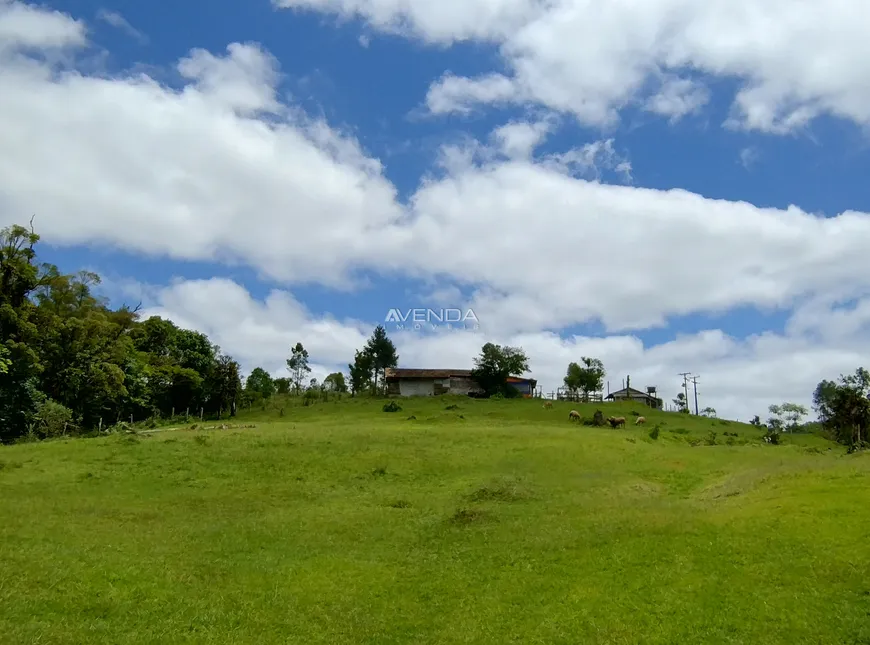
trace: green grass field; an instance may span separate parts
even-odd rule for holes
[[[414,643],[715,644],[870,644],[870,454],[847,455],[843,448],[813,435],[788,436],[779,447],[764,444],[756,427],[643,410],[649,425],[616,430],[578,426],[566,418],[573,407],[590,417],[595,407],[558,403],[549,411],[535,401],[487,401],[443,398],[401,401],[403,412],[383,413],[381,400],[332,402],[243,417],[234,423],[256,423],[256,428],[217,430],[168,430],[147,435],[65,440],[0,448],[0,642],[68,644],[234,643],[367,644]],[[633,407],[609,404],[602,409],[629,414]],[[658,422],[659,439],[647,436]]]

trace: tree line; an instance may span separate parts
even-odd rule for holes
[[[73,275],[63,274],[53,265],[38,262],[35,248],[40,238],[31,228],[16,225],[0,230],[0,442],[7,443],[23,436],[44,437],[95,429],[122,422],[180,415],[213,418],[236,414],[238,404],[250,406],[279,394],[294,394],[310,400],[335,394],[378,395],[387,394],[386,369],[398,366],[399,354],[382,325],[377,326],[363,347],[357,350],[346,374],[334,371],[320,383],[310,377],[309,353],[301,343],[294,344],[286,361],[288,377],[275,378],[258,366],[243,380],[238,363],[200,332],[180,328],[170,321],[155,316],[141,321],[137,306],[113,309],[93,292],[101,277],[85,270]],[[812,396],[820,427],[832,438],[855,449],[867,446],[870,426],[870,372],[860,367],[852,374],[820,382]],[[520,393],[508,383],[508,377],[529,373],[529,358],[522,348],[485,343],[475,360],[472,374],[486,397],[516,397]],[[569,364],[563,382],[568,392],[585,397],[601,389],[605,371],[601,360],[585,357]],[[770,406],[766,427],[772,433],[797,429],[809,410],[794,403]],[[679,397],[675,401],[680,411],[689,412],[686,399]],[[715,417],[712,407],[702,413]],[[757,415],[751,423],[763,425]]]

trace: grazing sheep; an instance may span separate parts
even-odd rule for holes
[[[543,405],[543,408],[547,409],[551,409],[553,406],[552,402],[550,401],[545,401]]]
[[[580,414],[576,410],[572,410],[569,414],[569,420],[574,421],[572,420],[576,420],[579,422],[581,418]]]
[[[612,428],[623,427],[625,426],[626,421],[625,417],[609,417],[608,421],[612,427]]]
[[[638,416],[636,420],[636,424],[634,425],[641,425],[645,423],[646,421],[645,417],[642,416]]]

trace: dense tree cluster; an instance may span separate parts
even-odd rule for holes
[[[588,402],[590,394],[601,390],[606,373],[602,361],[594,358],[581,357],[582,365],[575,362],[570,363],[563,381],[565,387],[572,396],[580,396],[582,400]]]
[[[813,396],[813,403],[823,428],[835,439],[854,450],[866,447],[870,441],[868,434],[870,427],[870,372],[863,368],[858,368],[853,375],[840,376],[837,382],[824,380],[818,384]]]
[[[47,436],[100,427],[131,419],[137,420],[186,412],[215,416],[234,414],[240,388],[239,365],[201,333],[183,329],[156,316],[140,322],[136,311],[124,306],[114,310],[92,292],[101,279],[89,271],[67,276],[51,265],[38,263],[35,247],[40,237],[31,229],[14,225],[0,231],[0,441],[8,442],[24,435]]]
[[[474,368],[471,375],[480,386],[486,396],[493,396],[514,397],[519,396],[519,391],[508,385],[508,378],[512,376],[520,376],[529,371],[529,360],[523,349],[507,346],[502,346],[487,342],[482,348],[480,356],[474,359]]]
[[[382,325],[378,325],[364,347],[356,351],[353,363],[347,364],[350,378],[350,390],[353,396],[362,393],[381,394],[386,391],[386,384],[385,369],[397,367],[399,357],[395,346],[386,334],[386,330]]]

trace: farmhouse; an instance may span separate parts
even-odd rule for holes
[[[663,399],[655,397],[655,388],[648,388],[649,392],[643,392],[630,387],[627,387],[620,390],[612,392],[604,398],[614,401],[631,401],[640,403],[656,409],[661,409],[663,406]]]
[[[480,390],[478,385],[471,376],[471,370],[455,369],[419,369],[387,368],[385,374],[388,394],[395,396],[429,396],[447,394],[460,394],[464,395]]]
[[[463,369],[425,369],[389,368],[385,371],[388,394],[392,396],[430,396],[448,394],[466,395],[482,391],[478,383],[473,379],[471,370]],[[524,396],[529,397],[534,395],[536,384],[534,379],[512,377],[507,381]]]

